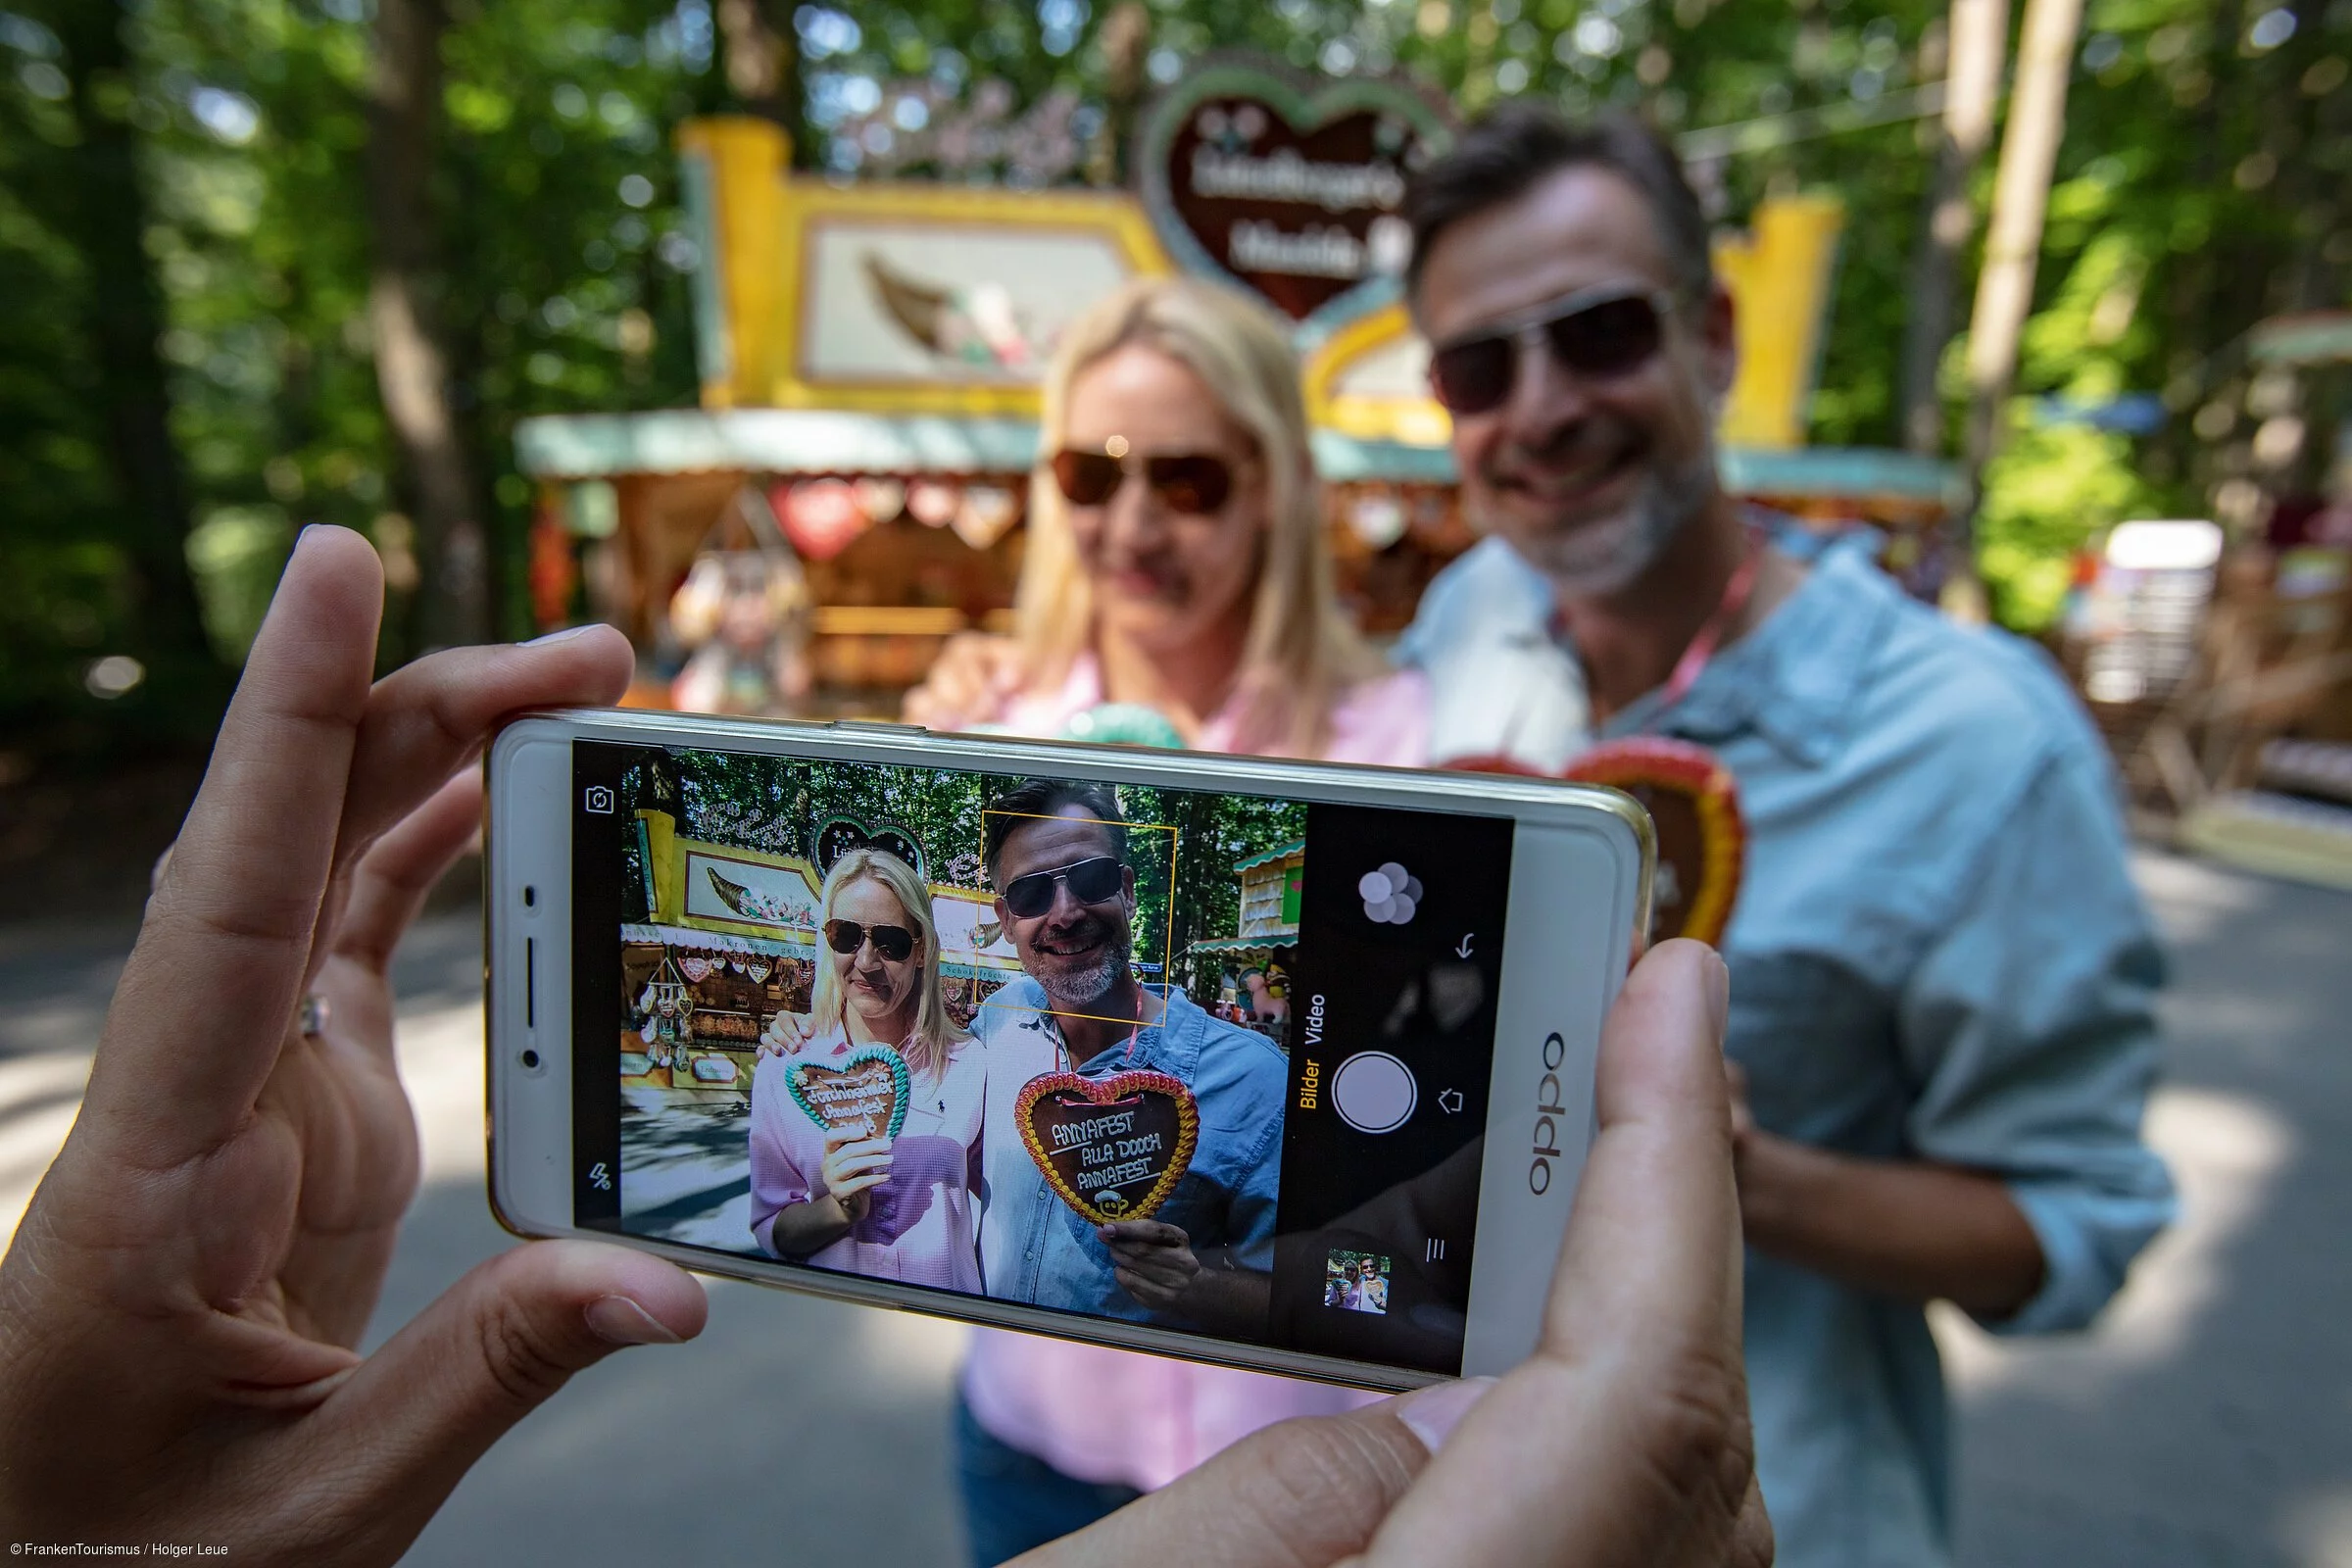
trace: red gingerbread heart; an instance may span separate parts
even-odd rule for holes
[[[1189,1166],[1198,1139],[1198,1110],[1190,1090],[1178,1079],[1160,1072],[1131,1071],[1094,1080],[1072,1072],[1050,1073],[1028,1081],[1015,1100],[1015,1120],[1031,1155],[1054,1192],[1082,1216],[1097,1224],[1148,1218],[1164,1202]]]
[[[1688,937],[1717,945],[1731,917],[1743,875],[1746,832],[1735,777],[1712,752],[1688,742],[1652,737],[1636,737],[1603,743],[1571,760],[1559,776],[1570,780],[1607,785],[1633,796],[1649,812],[1656,829],[1658,867],[1652,891],[1651,937]],[[1461,759],[1445,764],[1457,769],[1533,775],[1536,771],[1508,758]]]

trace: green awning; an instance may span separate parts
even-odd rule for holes
[[[1235,862],[1232,868],[1236,873],[1266,863],[1280,859],[1289,855],[1302,851],[1304,847],[1303,839],[1289,842]]]
[[[1005,475],[1027,472],[1037,457],[1037,425],[1028,418],[952,415],[893,416],[815,410],[750,409],[717,411],[668,410],[631,414],[543,416],[519,420],[514,437],[522,472],[550,480],[582,480],[643,474],[734,471],[785,474],[879,474]],[[1726,483],[1738,493],[1766,496],[1896,499],[1948,505],[1958,493],[1955,466],[1908,453],[1876,449],[1805,448],[1786,451],[1732,449],[1720,455]],[[1356,439],[1320,428],[1311,434],[1318,469],[1329,482],[1450,483],[1455,475],[1448,448]]]
[[[1270,952],[1275,949],[1296,946],[1298,939],[1296,932],[1285,934],[1271,934],[1263,936],[1197,941],[1189,945],[1189,952],[1197,954],[1218,954],[1259,952]]]

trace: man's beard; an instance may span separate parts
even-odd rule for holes
[[[1571,599],[1601,598],[1618,593],[1643,575],[1690,521],[1702,512],[1717,483],[1715,455],[1711,446],[1681,465],[1650,466],[1631,503],[1617,514],[1583,526],[1529,539],[1514,536],[1510,539],[1523,558],[1548,577],[1562,596]]]
[[[1030,970],[1057,1010],[1079,1011],[1100,1003],[1131,969],[1131,933],[1102,921],[1102,943],[1089,958],[1065,960],[1060,955],[1038,953],[1032,960],[1044,960]]]

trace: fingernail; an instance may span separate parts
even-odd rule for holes
[[[1716,1041],[1720,1045],[1726,1036],[1731,979],[1728,966],[1720,953],[1709,949],[1713,961],[1708,983],[1708,996],[1712,1026]]]
[[[1436,1454],[1467,1412],[1494,1386],[1495,1378],[1478,1377],[1438,1384],[1397,1397],[1391,1405],[1393,1413],[1420,1439],[1431,1454]]]
[[[632,1299],[620,1295],[608,1295],[591,1302],[585,1309],[585,1318],[592,1331],[601,1338],[614,1345],[680,1344],[680,1338]]]
[[[520,646],[531,647],[555,644],[573,639],[602,627],[604,622],[590,622],[585,624],[559,629],[529,640]]]

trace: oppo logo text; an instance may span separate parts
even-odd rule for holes
[[[1551,1161],[1562,1156],[1557,1147],[1559,1119],[1565,1115],[1561,1086],[1557,1073],[1565,1058],[1565,1041],[1557,1031],[1547,1034],[1543,1044],[1543,1063],[1546,1070],[1539,1081],[1537,1117],[1528,1181],[1531,1193],[1540,1196],[1547,1192],[1552,1180]]]

